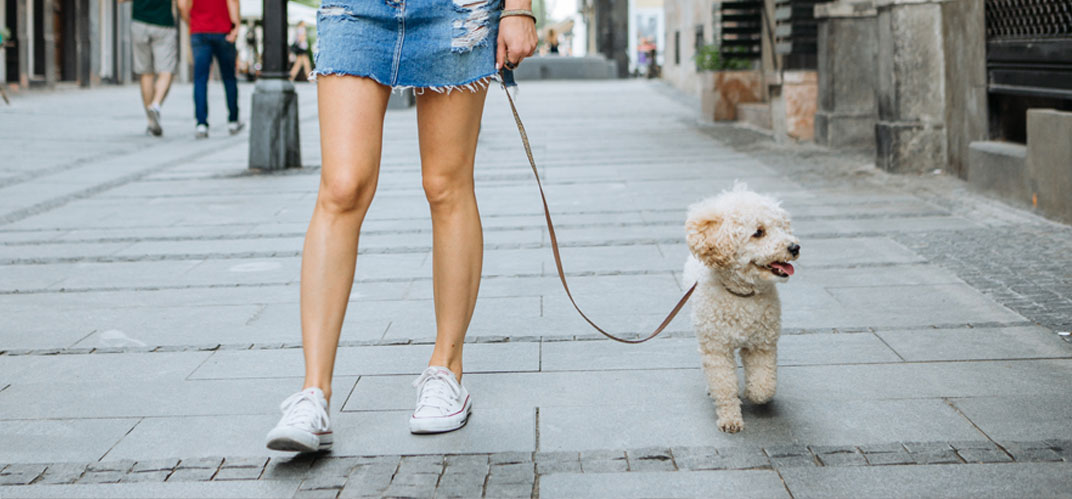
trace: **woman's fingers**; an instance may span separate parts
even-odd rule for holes
[[[497,46],[496,62],[495,67],[497,71],[501,69],[503,65],[506,60],[507,49],[504,37],[502,31],[500,30],[498,35]]]
[[[508,61],[515,66],[528,56],[532,55],[535,51],[538,40],[534,23],[530,18],[522,16],[511,16],[504,18],[500,21],[499,40],[497,59],[497,68],[501,67]]]

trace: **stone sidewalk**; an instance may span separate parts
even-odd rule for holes
[[[178,86],[164,108],[165,138],[146,138],[135,87],[21,95],[0,117],[0,497],[380,497],[554,497],[1071,496],[1072,485],[1072,345],[1058,334],[1072,328],[1072,229],[966,192],[963,183],[945,176],[888,176],[870,167],[870,158],[806,145],[778,145],[753,130],[698,122],[696,104],[658,83],[639,81],[525,83],[518,101],[541,168],[577,300],[598,322],[625,334],[642,334],[654,326],[682,292],[684,207],[740,181],[782,198],[804,247],[797,274],[782,289],[784,312],[778,396],[766,407],[745,406],[746,431],[732,435],[717,432],[687,316],[674,320],[665,336],[637,347],[613,343],[595,335],[570,307],[555,274],[537,193],[501,90],[490,90],[477,161],[477,185],[486,239],[484,282],[466,348],[466,381],[476,400],[472,422],[459,432],[436,436],[411,436],[405,423],[414,396],[409,383],[427,361],[433,339],[430,225],[420,185],[414,110],[388,112],[380,187],[364,227],[356,280],[337,364],[332,414],[337,436],[333,454],[295,457],[263,448],[263,436],[278,418],[277,404],[302,383],[297,279],[302,239],[318,186],[319,158],[314,86],[300,86],[304,168],[273,175],[246,171],[247,135],[192,140],[189,87]],[[213,87],[213,122],[222,123],[222,98]]]

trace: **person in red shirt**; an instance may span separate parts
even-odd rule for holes
[[[178,6],[183,19],[189,24],[191,45],[194,57],[194,92],[196,127],[196,138],[208,138],[208,119],[207,86],[213,56],[217,61],[220,75],[224,85],[229,113],[228,122],[228,129],[231,135],[238,133],[243,127],[238,117],[238,95],[235,71],[237,53],[235,46],[240,20],[239,0],[178,0]]]

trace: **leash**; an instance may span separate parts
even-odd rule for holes
[[[665,318],[654,331],[645,337],[636,339],[627,339],[616,336],[606,331],[600,327],[583,312],[574,298],[568,285],[563,266],[558,243],[548,204],[531,148],[527,134],[513,99],[507,87],[507,77],[503,73],[499,78],[508,100],[526,155],[532,170],[538,187],[542,202],[547,227],[557,270],[561,283],[570,301],[575,309],[584,320],[595,329],[609,339],[623,343],[632,344],[642,343],[652,339],[661,333],[678,313],[691,296],[697,285],[695,282],[684,294]]]

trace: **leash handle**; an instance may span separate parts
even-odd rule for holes
[[[558,243],[548,204],[531,148],[527,134],[513,99],[506,85],[504,77],[501,82],[509,103],[528,160],[534,175],[540,194],[552,249],[559,278],[566,293],[574,308],[585,321],[595,329],[609,339],[623,343],[632,344],[642,343],[652,339],[661,333],[678,313],[689,299],[697,286],[696,282],[687,290],[666,317],[652,333],[645,337],[636,339],[627,339],[616,336],[608,332],[599,326],[583,312],[574,298],[568,285],[563,266]]]

